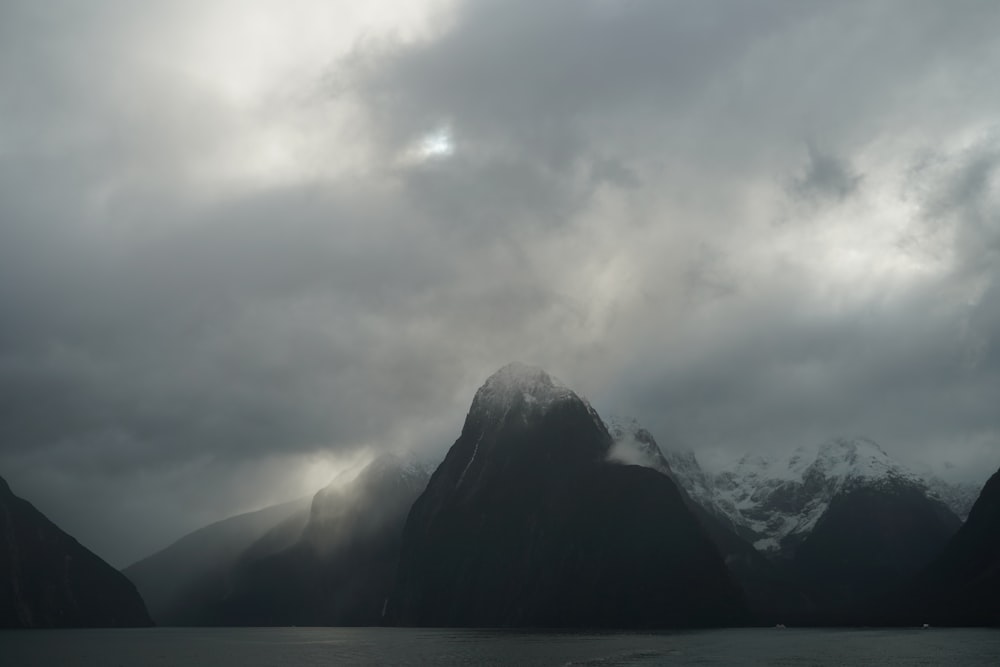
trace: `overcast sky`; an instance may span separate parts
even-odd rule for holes
[[[602,414],[636,415],[660,440],[692,446],[709,466],[752,452],[779,451],[842,434],[865,434],[911,465],[953,466],[953,476],[981,480],[1000,465],[1000,5],[992,0],[850,2],[602,0],[351,1],[305,0],[0,0],[0,475],[61,526],[119,567],[212,520],[314,491],[363,450],[410,449],[439,457],[456,437],[475,388],[494,370],[512,359],[542,366],[591,399]]]

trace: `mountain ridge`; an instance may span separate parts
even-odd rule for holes
[[[387,622],[400,625],[498,627],[668,627],[678,625],[724,625],[747,620],[742,594],[730,578],[721,557],[693,514],[687,509],[675,484],[662,474],[642,467],[607,462],[613,440],[591,404],[539,369],[516,364],[506,366],[486,380],[475,396],[459,436],[412,509],[405,526],[399,572],[387,608]]]

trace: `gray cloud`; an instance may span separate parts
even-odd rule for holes
[[[469,0],[438,8],[431,31],[416,38],[363,35],[299,66],[318,75],[298,78],[279,72],[249,93],[229,91],[239,67],[211,79],[213,52],[192,36],[206,14],[223,19],[209,36],[251,10],[276,11],[270,4],[106,3],[0,3],[0,158],[0,404],[0,475],[85,542],[120,565],[209,520],[311,490],[309,472],[365,448],[405,447],[439,455],[455,436],[476,385],[511,358],[541,364],[591,397],[600,410],[636,415],[662,440],[682,440],[713,460],[850,433],[870,435],[899,457],[938,465],[948,459],[973,477],[1000,465],[997,230],[996,70],[1000,9],[991,2],[930,3],[552,2]],[[451,153],[421,154],[421,142],[444,131]]]
[[[832,198],[836,200],[842,200],[856,191],[862,180],[862,176],[854,173],[852,169],[834,156],[825,153],[810,144],[808,150],[809,163],[804,173],[799,177],[794,179],[791,185],[792,195],[808,200],[813,200],[817,198]]]

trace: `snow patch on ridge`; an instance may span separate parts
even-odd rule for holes
[[[745,455],[733,469],[716,474],[706,472],[700,465],[694,452],[682,447],[659,448],[650,434],[633,419],[611,418],[608,429],[617,441],[609,459],[661,469],[684,489],[691,498],[707,511],[725,518],[761,552],[777,552],[805,538],[815,527],[836,495],[861,486],[874,487],[904,485],[928,488],[922,478],[896,462],[874,441],[863,437],[838,437],[812,447],[801,447],[784,457]]]
[[[733,471],[722,473],[716,477],[715,493],[712,501],[735,522],[761,537],[753,545],[763,551],[776,551],[789,541],[805,537],[813,530],[835,496],[860,486],[909,485],[927,488],[922,479],[896,462],[875,441],[862,437],[838,437],[814,447],[800,447],[785,459],[773,459],[757,456],[744,457]]]
[[[607,428],[613,439],[613,444],[606,457],[609,462],[627,465],[636,465],[653,469],[671,477],[670,466],[650,433],[641,427],[637,420],[613,416],[607,422]]]
[[[473,451],[469,460],[463,469],[456,484],[456,488],[461,485],[467,474],[469,469],[474,461],[478,452],[480,443],[481,443],[484,434],[481,433],[475,443]]]

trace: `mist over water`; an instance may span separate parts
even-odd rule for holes
[[[785,665],[894,667],[953,664],[967,667],[994,666],[1000,651],[1000,631],[977,629],[821,630],[738,629],[675,633],[626,634],[532,633],[496,630],[467,630],[360,628],[162,629],[16,631],[0,633],[0,652],[4,665],[23,667],[171,666],[202,667],[259,667],[279,665],[517,665],[527,667],[557,665]]]

